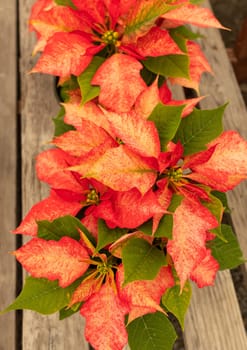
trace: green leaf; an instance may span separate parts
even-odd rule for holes
[[[118,228],[112,229],[108,228],[108,227],[103,220],[98,220],[98,240],[96,248],[97,252],[98,251],[103,248],[107,245],[111,243],[116,241],[125,234],[127,233],[127,230]]]
[[[62,320],[69,317],[78,312],[82,304],[83,303],[78,303],[74,305],[72,306],[74,307],[70,308],[64,307],[63,309],[59,310],[59,320]]]
[[[54,0],[54,1],[57,5],[68,6],[74,9],[76,9],[75,5],[73,4],[72,0]]]
[[[187,117],[182,119],[174,139],[174,143],[180,141],[184,148],[184,155],[190,155],[201,151],[207,149],[206,145],[217,137],[221,134],[223,130],[222,119],[226,104],[216,109],[210,110],[200,110],[196,109]]]
[[[184,320],[186,312],[189,306],[192,293],[192,289],[188,280],[185,285],[181,294],[180,293],[180,286],[176,285],[171,288],[169,288],[163,296],[162,298],[162,302],[166,309],[174,315],[178,320],[183,330],[184,328]]]
[[[164,0],[154,0],[152,1],[143,1],[136,5],[136,7],[132,14],[127,21],[125,28],[124,35],[129,37],[133,39],[142,34],[142,35],[146,33],[155,22],[157,18],[164,14],[170,10],[175,8],[175,6],[167,4]]]
[[[85,226],[81,223],[79,219],[69,215],[67,215],[56,219],[53,221],[42,220],[37,222],[38,226],[38,237],[47,240],[53,240],[58,241],[64,236],[68,236],[76,240],[80,240],[80,235],[78,229],[84,232],[91,242],[95,241],[92,236]]]
[[[151,236],[152,234],[153,222],[151,219],[145,222],[140,226],[138,227],[137,231],[140,231],[146,234],[146,235],[150,235]]]
[[[178,27],[170,29],[170,33],[173,37],[174,34],[182,36],[185,39],[194,40],[204,37],[200,34],[192,31],[187,27],[185,26],[182,26]]]
[[[149,70],[154,73],[161,75],[165,77],[172,77],[174,78],[181,77],[189,79],[189,59],[187,55],[165,55],[167,56],[150,57],[145,60],[142,61],[143,65]]]
[[[168,211],[171,212],[175,212],[175,211],[180,204],[184,197],[182,195],[174,194],[172,197],[170,204],[168,208]]]
[[[156,237],[166,237],[170,239],[172,239],[173,221],[173,215],[171,214],[165,214],[161,219],[159,223],[159,225],[154,235]],[[184,197],[176,194],[174,194],[172,198],[171,202],[167,210],[172,213],[173,213],[180,204],[183,198]]]
[[[159,312],[155,312],[157,313],[148,314],[136,319],[127,326],[128,337],[129,345],[131,350],[172,350],[175,341],[177,337],[176,333],[173,326],[167,317],[163,314]]]
[[[190,0],[190,3],[195,4],[193,5],[198,5],[202,3],[204,0]]]
[[[100,66],[105,60],[106,59],[98,56],[95,56],[88,67],[84,71],[77,79],[81,90],[82,100],[83,104],[91,100],[99,95],[100,91],[100,90],[99,86],[95,86],[91,85],[91,81],[97,70]]]
[[[226,193],[221,192],[217,191],[212,191],[211,193],[221,201],[224,208],[224,212],[226,213],[230,213],[230,209],[228,205]]]
[[[219,224],[220,225],[216,228],[209,231],[215,234],[215,235],[225,242],[226,242],[226,240],[221,230],[221,222],[224,209],[222,202],[216,197],[211,194],[213,193],[209,194],[210,202],[204,201],[203,200],[203,205],[215,216]]]
[[[2,313],[4,313],[13,310],[27,309],[36,311],[36,312],[47,315],[54,313],[65,307],[68,304],[73,292],[78,286],[80,284],[80,280],[76,281],[68,287],[64,288],[59,287],[57,281],[50,281],[46,279],[42,278],[40,279],[31,277],[27,277],[23,289],[19,295],[14,302],[5,309]]]
[[[173,215],[171,214],[165,214],[161,219],[159,223],[159,225],[154,235],[156,237],[166,237],[170,239],[172,239],[173,220]]]
[[[160,103],[154,108],[154,109],[148,119],[154,122],[159,134],[161,145],[161,150],[164,151],[166,150],[166,146],[169,141],[173,139],[174,135],[175,135],[181,121],[181,116],[184,106],[167,106]]]
[[[54,136],[59,136],[70,130],[75,130],[75,128],[71,125],[65,123],[64,120],[65,110],[62,106],[59,112],[55,118],[53,118],[53,120],[55,127]]]
[[[144,67],[143,68],[140,72],[141,76],[147,85],[148,86],[150,86],[154,81],[156,77],[156,74],[155,74],[151,72],[147,69]]]
[[[199,38],[202,38],[203,36],[197,33],[195,33],[190,30],[185,26],[179,26],[181,27],[171,28],[169,32],[172,38],[176,43],[179,47],[182,52],[187,53],[188,49],[187,48],[187,44],[188,40],[195,40]]]
[[[77,77],[72,75],[70,79],[66,80],[67,81],[60,86],[58,86],[59,95],[61,99],[63,102],[67,102],[70,100],[71,96],[70,94],[72,90],[75,90],[79,88],[78,82],[77,81]]]
[[[163,251],[149,244],[146,240],[138,238],[134,238],[129,240],[127,244],[123,247],[122,254],[122,258],[124,267],[125,275],[124,285],[130,282],[137,280],[151,280],[155,278],[159,271],[161,267],[167,265],[166,259]]]
[[[220,239],[218,237],[213,240],[208,242],[208,247],[210,248],[215,259],[219,262],[221,271],[222,270],[235,268],[245,262],[243,255],[236,236],[233,232],[231,227],[223,224],[222,227],[222,232],[227,242],[224,242]]]
[[[170,34],[172,38],[178,46],[182,52],[187,53],[188,49],[187,51],[187,39],[176,30],[170,30]]]

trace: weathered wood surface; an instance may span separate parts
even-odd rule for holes
[[[56,115],[59,109],[55,94],[55,82],[53,77],[35,74],[26,74],[34,66],[34,60],[30,57],[35,43],[35,38],[27,31],[27,23],[33,0],[22,0],[20,10],[20,40],[21,58],[20,62],[21,74],[21,120],[22,128],[21,132],[22,138],[22,195],[23,215],[27,213],[31,206],[46,197],[48,189],[37,180],[35,172],[35,158],[42,150],[47,149],[47,143],[51,140],[53,133],[52,117]],[[30,311],[25,311],[23,317],[23,350],[59,350],[78,349],[82,350],[88,348],[83,336],[83,319],[79,314],[60,322],[57,315],[45,317]]]
[[[214,286],[200,289],[193,285],[192,299],[190,307],[186,316],[184,337],[185,341],[186,349],[191,350],[197,349],[200,350],[234,350],[247,350],[247,341],[242,318],[240,312],[231,276],[229,271],[225,271],[218,273]]]
[[[1,166],[0,185],[0,210],[1,222],[0,245],[0,309],[11,303],[15,296],[15,280],[16,282],[15,269],[16,265],[12,256],[6,252],[15,250],[15,237],[8,232],[16,227],[16,215],[15,211],[16,207],[16,77],[16,4],[15,0],[9,0],[7,4],[5,0],[0,0],[0,21],[1,25],[0,36],[0,91],[1,101],[0,124],[0,162]],[[15,345],[15,313],[10,313],[0,317],[0,328],[1,332],[0,341],[0,350],[14,349]]]
[[[247,349],[247,339],[238,304],[231,276],[229,271],[219,272],[214,287],[205,288],[201,290],[197,288],[193,288],[193,294],[191,306],[186,318],[185,337],[186,348],[204,350],[208,349],[213,350],[243,350]],[[208,97],[200,103],[201,107],[205,109],[215,108],[229,101],[230,103],[225,112],[225,129],[230,129],[237,130],[247,140],[247,113],[243,99],[231,65],[227,56],[224,45],[218,30],[210,29],[199,29],[205,38],[200,41],[204,52],[212,67],[215,73],[212,77],[208,74],[203,77],[200,91],[202,95],[208,95]],[[228,194],[228,200],[231,211],[231,217],[241,246],[245,257],[247,257],[247,185],[245,181]]]

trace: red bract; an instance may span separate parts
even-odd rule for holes
[[[136,44],[132,46],[138,54],[142,57],[153,57],[164,56],[170,54],[183,54],[183,53],[171,37],[168,31],[157,27],[153,27],[146,35],[142,36],[137,40]]]
[[[210,9],[198,7],[198,6],[190,4],[188,1],[181,0],[176,2],[177,4],[180,3],[183,5],[170,11],[163,15],[164,21],[163,25],[167,28],[168,27],[175,27],[180,26],[187,23],[195,25],[201,27],[213,27],[218,28],[225,29],[214,16]]]
[[[183,111],[181,117],[185,117],[191,113],[193,109],[204,97],[200,97],[196,98],[181,100],[172,100],[172,94],[166,83],[163,83],[159,89],[158,86],[158,80],[156,79],[153,84],[148,87],[137,97],[134,108],[138,115],[142,115],[143,118],[147,119],[150,115],[154,108],[158,103],[162,103],[169,106],[179,106],[183,105],[185,106]]]
[[[97,161],[89,159],[89,163],[85,161],[83,164],[69,168],[73,171],[75,171],[90,179],[92,178],[100,182],[116,191],[127,191],[133,188],[137,188],[144,195],[154,184],[156,179],[157,173],[152,162],[143,158],[129,149],[126,145],[119,145],[119,147],[108,149]]]
[[[83,28],[85,31],[87,28],[83,19],[83,17],[79,16],[78,12],[73,10],[68,7],[56,6],[58,5],[54,4],[43,8],[34,8],[31,15],[32,20],[30,22],[31,28],[36,30],[40,37],[35,47],[34,52],[35,53],[38,51],[43,51],[43,50],[47,44],[47,42],[55,33],[62,32],[72,32],[78,30],[78,28]],[[37,1],[36,5],[39,3]]]
[[[192,173],[187,177],[189,178],[209,186],[216,190],[225,192],[232,189],[242,181],[247,178],[247,143],[236,131],[226,131],[208,145],[209,150],[214,149],[212,156],[201,164],[195,160],[198,156],[202,157],[206,155],[208,151],[201,152],[199,155],[191,156],[187,163],[187,167],[192,168]]]
[[[83,105],[79,103],[64,103],[63,106],[65,110],[64,122],[68,124],[73,125],[78,131],[82,131],[84,122],[86,120],[93,122],[97,126],[102,128],[110,134],[110,126],[108,121],[103,111],[100,106],[93,102],[89,102]]]
[[[102,285],[102,280],[90,276],[89,278],[85,278],[81,283],[76,289],[73,294],[69,304],[68,307],[70,307],[77,303],[82,302],[84,302],[90,298],[93,294],[98,292],[100,289]]]
[[[39,0],[35,2],[32,8],[30,18],[38,18],[40,14],[51,9],[56,5],[53,0]],[[31,23],[30,24],[30,30],[34,30]]]
[[[86,340],[90,342],[92,346],[98,350],[122,350],[127,343],[128,339],[124,321],[126,313],[128,312],[128,307],[120,299],[117,293],[109,283],[105,283],[98,292],[92,295],[84,304],[81,309],[81,315],[85,317],[86,320],[85,335]]]
[[[76,163],[76,158],[71,156],[67,153],[59,149],[50,149],[39,154],[36,159],[36,170],[39,180],[47,183],[51,186],[56,189],[65,189],[72,192],[77,193],[81,193],[83,181],[80,181],[79,177],[72,173],[67,171],[67,167],[72,165]]]
[[[160,305],[160,301],[162,296],[166,290],[174,285],[174,280],[171,271],[170,267],[162,267],[159,272],[157,276],[152,280],[148,280],[136,281],[130,283],[123,287],[122,286],[124,279],[124,275],[123,266],[119,266],[117,274],[117,281],[119,289],[119,294],[122,301],[123,299],[128,306],[130,310],[128,319],[128,323],[132,322],[136,318],[140,317],[148,313],[152,313],[157,311],[164,312]]]
[[[134,104],[137,97],[145,88],[146,86],[140,75],[140,70],[142,69],[142,65],[135,59],[126,55],[120,54],[115,54],[104,62],[97,71],[92,81],[92,84],[99,85],[101,89],[101,92],[99,98],[99,102],[105,107],[116,112],[128,112]],[[129,83],[126,85],[126,80]]]
[[[48,241],[38,238],[34,238],[26,244],[13,253],[26,270],[34,277],[39,278],[43,277],[52,281],[58,279],[60,287],[64,288],[68,286],[81,276],[83,275],[88,268],[89,264],[84,261],[88,258],[88,254],[85,248],[78,242],[68,237],[64,237],[57,241]]]
[[[218,222],[208,209],[203,206],[188,200],[184,199],[181,204],[176,210],[173,216],[173,239],[168,241],[167,250],[173,260],[175,268],[180,279],[180,285],[182,290],[187,279],[193,276],[193,272],[196,268],[204,259],[208,253],[205,246],[207,235],[207,231],[212,229],[218,226]],[[203,280],[201,276],[201,287],[203,284]],[[200,280],[199,273],[198,271],[198,280]],[[194,279],[197,280],[195,272]]]
[[[90,121],[84,120],[83,123],[83,128],[77,131],[72,130],[65,133],[58,137],[54,138],[52,143],[64,151],[71,156],[84,158],[91,155],[92,151],[95,153],[101,154],[103,150],[107,150],[108,148],[115,147],[118,145],[103,128],[99,127]]]
[[[215,276],[219,268],[219,263],[212,257],[211,252],[210,250],[207,250],[204,258],[196,267],[191,273],[190,276],[191,279],[196,282],[199,288],[212,285],[215,279]]]
[[[121,140],[122,143],[127,145],[131,150],[140,155],[144,157],[151,157],[158,158],[160,151],[160,144],[159,135],[154,123],[150,121],[145,120],[141,113],[140,115],[133,111],[129,113],[121,114],[106,112],[105,115],[110,124],[110,128],[112,135]]]
[[[48,220],[52,221],[57,218],[66,214],[75,216],[81,208],[81,204],[75,201],[71,202],[64,200],[58,195],[57,195],[55,191],[51,191],[49,197],[46,198],[34,205],[24,218],[19,226],[15,230],[11,231],[16,234],[22,234],[36,236],[37,234],[37,221],[44,220]]]
[[[152,190],[148,191],[145,195],[142,195],[137,189],[133,189],[125,192],[112,192],[111,196],[101,204],[97,206],[94,210],[93,214],[98,217],[104,219],[109,227],[113,228],[117,226],[123,228],[135,228],[154,216],[161,215],[161,217],[163,213],[163,209],[158,202],[157,197]]]
[[[80,35],[75,32],[69,33],[58,33],[60,32],[54,34],[50,40],[46,44],[43,55],[41,56],[36,65],[32,70],[32,72],[41,72],[56,75],[54,76],[68,77],[72,74],[78,76],[88,66],[92,59],[93,55],[87,55],[87,50],[90,46],[90,40],[87,38]]]

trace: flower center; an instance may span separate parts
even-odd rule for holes
[[[107,31],[103,34],[101,39],[102,39],[103,42],[107,45],[115,45],[117,44],[117,40],[119,36],[118,32],[114,32],[113,30],[109,30]]]
[[[97,271],[101,274],[99,275],[104,276],[108,274],[110,269],[113,267],[106,262],[103,262],[97,265]]]
[[[120,138],[116,137],[116,140],[119,145],[124,144],[124,143]]]
[[[96,190],[95,189],[91,189],[87,195],[86,202],[86,204],[91,205],[95,204],[96,206],[99,202],[99,196]]]
[[[172,168],[168,170],[166,174],[168,177],[170,181],[174,182],[178,182],[182,179],[183,175],[183,172],[181,168],[176,169]]]

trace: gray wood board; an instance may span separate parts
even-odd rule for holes
[[[218,272],[214,286],[207,287],[199,289],[193,284],[193,292],[191,304],[185,320],[185,331],[184,335],[186,347],[187,350],[239,350],[247,350],[247,341],[242,319],[240,314],[239,307],[236,297],[235,292],[230,273],[229,271]]]
[[[16,271],[16,263],[14,257],[9,254],[9,252],[15,250],[15,246],[16,237],[9,232],[16,227],[16,84],[17,80],[16,57],[16,2],[13,0],[6,1],[0,0],[0,21],[1,25],[0,38],[0,87],[1,105],[0,128],[0,158],[1,170],[0,193],[1,228],[0,241],[0,289],[0,309],[2,310],[15,299]],[[0,350],[14,349],[15,345],[15,313],[11,312],[4,315],[0,316],[0,327],[1,331],[0,344]]]

